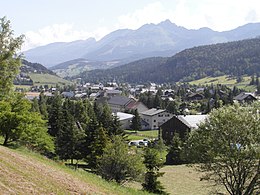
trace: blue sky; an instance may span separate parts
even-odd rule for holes
[[[178,25],[191,29],[197,29],[203,27],[208,27],[214,30],[219,31],[229,30],[250,22],[260,22],[260,0],[108,0],[22,0],[1,0],[0,17],[7,16],[11,23],[16,35],[25,34],[26,38],[23,50],[47,44],[53,42],[70,41],[92,37],[98,40],[107,34],[117,29],[129,28],[130,29],[136,29],[147,23],[158,23],[164,20],[169,19]]]

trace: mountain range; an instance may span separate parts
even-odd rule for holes
[[[51,44],[35,48],[24,52],[26,59],[32,62],[37,62],[49,67],[59,64],[58,66],[51,68],[55,72],[62,72],[63,69],[66,70],[68,66],[74,66],[74,69],[79,66],[83,67],[83,61],[86,65],[85,70],[90,70],[100,68],[107,68],[124,64],[144,58],[157,56],[166,57],[172,56],[178,52],[195,46],[219,43],[245,39],[258,37],[260,34],[260,23],[250,23],[232,30],[220,32],[214,31],[208,28],[202,28],[195,30],[188,29],[178,26],[170,21],[166,20],[158,24],[146,24],[136,30],[125,29],[117,30],[107,35],[97,42],[94,38],[92,38],[70,42],[51,43]]]
[[[227,75],[238,77],[245,75],[260,74],[260,38],[256,38],[254,39],[249,39],[225,43],[221,43],[195,47],[188,49],[186,49],[178,53],[171,57],[158,57],[148,58],[129,63],[129,64],[114,68],[103,70],[96,70],[83,72],[77,77],[81,77],[84,82],[102,82],[115,80],[121,82],[137,83],[154,82],[159,83],[185,81],[191,81],[209,76],[213,77]]]

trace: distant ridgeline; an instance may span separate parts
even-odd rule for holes
[[[33,73],[36,74],[49,74],[54,75],[56,74],[42,65],[38,63],[32,63],[25,60],[22,60],[22,66],[20,68],[20,72],[15,79],[14,82],[15,85],[33,85],[33,81],[30,77],[29,74]]]
[[[260,73],[260,38],[253,39],[250,39],[239,41],[209,45],[196,47],[184,50],[171,57],[160,57],[148,58],[130,63],[129,64],[114,68],[105,70],[95,70],[87,72],[84,72],[77,76],[88,82],[99,81],[110,81],[114,79],[121,82],[139,83],[142,82],[155,82],[160,83],[167,82],[190,81],[210,76],[215,77],[215,76],[228,75],[235,76],[250,75]]]

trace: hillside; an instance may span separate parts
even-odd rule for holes
[[[129,64],[107,70],[96,70],[80,74],[79,77],[83,78],[86,81],[109,81],[115,79],[121,82],[128,82],[132,83],[145,82],[155,82],[159,83],[168,82],[186,81],[190,81],[212,76],[213,77],[224,75],[240,76],[245,75],[251,75],[260,72],[260,39],[249,39],[246,40],[195,47],[178,53],[172,57],[166,58],[150,58],[133,62]]]
[[[177,25],[168,20],[167,20],[157,24],[148,24],[141,26],[138,30],[121,29],[110,33],[98,41],[92,38],[85,40],[81,40],[72,42],[54,43],[29,50],[24,52],[25,57],[30,61],[38,62],[50,67],[55,65],[61,63],[75,59],[83,58],[89,61],[107,62],[108,61],[117,61],[120,65],[123,62],[130,62],[149,57],[154,57],[158,56],[167,57],[171,56],[184,49],[202,45],[212,44],[245,39],[250,38],[254,38],[260,35],[260,23],[253,23],[245,25],[229,31],[218,32],[207,28],[202,28],[194,30],[185,28]]]
[[[75,171],[38,155],[24,151],[18,151],[0,146],[0,190],[1,194],[146,194],[144,192],[122,187],[113,183],[109,183],[92,174],[82,171]]]
[[[49,69],[53,70],[58,76],[62,77],[62,78],[75,76],[85,71],[88,71],[99,68],[104,69],[115,67],[115,66],[120,64],[119,63],[118,61],[104,61],[100,62],[96,61],[90,61],[83,58],[78,58],[80,59],[76,59],[64,62],[54,66]]]
[[[55,73],[48,69],[44,66],[42,64],[36,63],[32,63],[26,60],[22,60],[22,65],[20,69],[22,73],[33,73],[44,74],[48,74],[55,75]]]
[[[20,74],[15,78],[14,83],[16,85],[24,85],[28,86],[35,85],[50,85],[54,86],[57,84],[62,85],[71,84],[71,82],[64,79],[58,76],[52,71],[48,69],[44,66],[42,64],[36,63],[32,63],[28,61],[24,60],[22,60],[22,65],[20,68]]]

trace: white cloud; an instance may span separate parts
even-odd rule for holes
[[[260,22],[260,0],[217,0],[219,1],[211,0],[202,0],[198,1],[192,0],[176,0],[166,1],[158,0],[158,1],[148,4],[142,8],[117,17],[117,22],[112,26],[108,26],[108,25],[100,27],[93,31],[89,31],[83,28],[79,30],[75,30],[73,24],[56,24],[49,26],[47,26],[37,31],[30,31],[25,33],[26,37],[26,41],[22,49],[24,51],[31,48],[55,42],[66,42],[92,37],[99,39],[114,30],[123,28],[136,29],[145,24],[150,23],[154,23],[156,24],[164,20],[169,19],[178,25],[191,29],[197,29],[203,27],[208,27],[218,31],[229,30],[250,22]],[[97,20],[104,25],[104,16]]]
[[[143,8],[139,9],[134,12],[119,16],[118,21],[118,28],[129,28],[134,29],[138,28],[142,25],[148,23],[158,23],[166,19],[169,19],[173,22],[180,26],[192,29],[197,29],[203,27],[208,27],[220,31],[229,30],[245,24],[249,22],[255,22],[260,21],[260,0],[220,0],[216,1],[212,0],[202,0],[198,1],[192,0],[174,0],[170,1],[159,1],[149,4]]]
[[[132,13],[125,14],[118,17],[118,21],[117,28],[125,28],[136,29],[145,24],[150,23],[158,23],[162,21],[167,19],[172,18],[173,14],[172,12],[164,8],[164,7],[160,1],[153,3],[149,4],[145,7],[143,9],[139,9]]]
[[[92,32],[89,32],[85,30],[74,30],[73,25],[69,24],[55,24],[51,26],[47,26],[37,31],[29,31],[25,33],[26,38],[21,51],[25,51],[32,48],[48,44],[54,42],[69,42],[77,40],[83,40],[88,38],[91,37],[98,39],[102,38],[103,36],[110,32],[107,28],[103,27],[104,28],[99,28]]]

